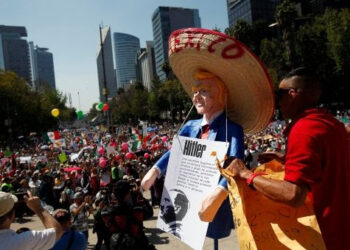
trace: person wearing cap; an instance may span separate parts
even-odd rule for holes
[[[18,199],[14,195],[0,191],[0,249],[12,250],[22,249],[20,250],[49,249],[54,246],[56,240],[62,236],[63,232],[61,225],[45,210],[42,208],[40,200],[38,197],[33,197],[29,191],[27,196],[24,197],[26,204],[40,219],[46,229],[41,231],[28,231],[18,234],[10,228],[15,216],[14,206]]]
[[[53,217],[59,222],[62,227],[64,232],[61,238],[57,241],[56,242],[54,246],[51,250],[59,250],[64,249],[71,250],[69,249],[76,250],[85,250],[87,247],[87,240],[84,234],[78,231],[76,231],[72,230],[72,219],[71,215],[67,210],[63,209],[58,209],[53,212]]]
[[[91,200],[90,202],[89,196],[85,196],[85,198],[83,192],[78,192],[74,194],[74,203],[69,207],[70,211],[73,216],[73,225],[76,231],[78,231],[83,232],[86,237],[88,240],[88,218],[93,208],[91,205]]]
[[[284,180],[273,180],[254,174],[239,160],[235,160],[227,167],[235,178],[246,180],[247,184],[270,199],[296,207],[303,205],[306,197],[311,198],[315,214],[327,249],[350,249],[350,184],[350,157],[346,131],[343,123],[334,118],[326,109],[317,107],[322,92],[321,81],[311,72],[305,68],[298,68],[288,73],[280,82],[278,91],[279,105],[283,116],[286,120],[291,119],[290,123],[284,132],[288,139],[285,156],[279,152],[270,152],[259,155],[259,161],[264,162],[274,159],[284,163],[285,173]]]
[[[274,111],[273,92],[271,81],[260,61],[242,44],[233,38],[215,31],[195,28],[176,30],[169,36],[169,62],[173,71],[192,100],[198,114],[203,115],[201,119],[188,121],[181,129],[178,134],[181,136],[226,142],[230,143],[226,156],[244,159],[244,138],[243,131],[250,133],[255,133],[266,127],[270,120]],[[227,181],[221,176],[218,185],[202,202],[199,212],[199,216],[201,220],[210,222],[207,231],[207,237],[218,239],[226,237],[230,234],[233,224],[233,220],[228,198]],[[148,172],[142,180],[142,188],[147,191],[158,177],[166,172],[171,151],[167,151]]]

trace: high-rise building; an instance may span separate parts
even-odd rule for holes
[[[125,85],[129,84],[138,80],[137,73],[137,54],[140,48],[140,40],[136,37],[129,34],[121,33],[117,32],[113,34],[114,42],[115,61],[116,65],[117,83],[118,88],[124,88]]]
[[[156,72],[160,80],[163,81],[166,79],[166,76],[162,69],[163,64],[168,60],[168,38],[171,33],[172,32],[178,29],[192,27],[201,27],[201,23],[198,9],[191,9],[172,7],[158,7],[153,14],[152,19],[154,48]]]
[[[110,28],[109,26],[100,29],[100,41],[98,46],[97,59],[97,66],[99,86],[100,101],[106,101],[106,94],[108,99],[112,98],[116,96],[117,87],[115,74],[113,62],[113,57],[112,44]],[[102,42],[103,46],[100,46]]]
[[[273,22],[275,20],[274,16],[276,7],[282,0],[227,0],[227,4],[229,24],[230,27],[236,24],[237,20],[243,20],[251,24],[256,21],[262,19]]]
[[[140,69],[141,79],[142,82],[144,87],[149,91],[151,90],[152,84],[152,80],[154,79],[155,73],[154,52],[153,41],[146,41],[146,48],[142,50],[140,50],[140,52],[138,56],[139,65]]]
[[[28,84],[32,85],[31,71],[28,44],[26,40],[22,38],[27,36],[27,32],[25,27],[21,26],[10,26],[0,25],[0,68],[6,70],[15,72],[18,76],[22,77],[26,80]]]
[[[43,48],[36,46],[34,47],[34,42],[29,42],[29,47],[31,63],[31,71],[33,83],[33,87],[38,90],[42,89],[46,84],[52,89],[56,89],[55,79],[54,66],[53,57],[52,53],[49,52],[47,48]]]

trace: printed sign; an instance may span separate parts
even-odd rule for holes
[[[191,247],[195,249],[202,249],[207,231],[208,223],[200,220],[198,214],[199,208],[202,200],[217,187],[220,174],[215,164],[216,158],[223,160],[227,152],[229,143],[184,137],[179,136],[174,138],[168,165],[157,223],[157,227],[176,236]]]

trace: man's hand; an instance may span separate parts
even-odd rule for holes
[[[28,190],[27,195],[24,196],[24,200],[25,200],[27,206],[35,213],[37,213],[43,210],[44,210],[41,205],[41,202],[39,198],[35,196],[33,197],[30,191],[29,192]]]
[[[283,154],[279,152],[274,151],[272,152],[266,152],[258,155],[258,162],[262,164],[263,164],[270,161],[275,159],[276,160],[282,163],[284,163],[284,156]]]
[[[241,160],[236,158],[236,159],[233,160],[226,169],[232,177],[237,178],[244,178],[246,179],[252,172],[246,168],[245,164]]]
[[[39,218],[43,224],[45,228],[54,228],[56,233],[56,240],[60,238],[63,234],[63,230],[61,226],[46,210],[42,208],[40,199],[39,198],[35,196],[33,197],[30,191],[28,191],[26,196],[24,196],[24,199],[27,205]]]

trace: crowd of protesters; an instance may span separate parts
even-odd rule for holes
[[[25,215],[31,217],[34,213],[26,206],[24,198],[28,191],[40,198],[42,206],[51,212],[56,220],[60,223],[65,232],[53,249],[60,249],[64,246],[74,249],[85,249],[89,238],[88,231],[89,227],[93,226],[93,233],[97,233],[97,241],[95,249],[100,249],[103,243],[107,249],[156,249],[149,242],[144,232],[143,221],[153,216],[153,206],[160,204],[164,178],[157,179],[151,190],[151,202],[144,198],[140,186],[140,182],[144,175],[159,157],[171,147],[171,141],[178,127],[170,125],[134,129],[130,126],[117,127],[115,131],[106,131],[102,129],[80,130],[66,130],[55,133],[55,137],[45,141],[45,136],[32,135],[27,138],[22,137],[12,144],[0,144],[0,191],[15,194],[19,200],[15,205],[15,215],[19,220]],[[286,126],[285,122],[274,121],[263,131],[257,134],[245,137],[245,165],[252,167],[258,165],[254,155],[262,152],[271,151],[284,151],[286,142],[282,132]],[[349,121],[348,114],[338,112],[338,118],[348,125]],[[88,223],[93,214],[93,223]],[[60,140],[60,144],[54,144]]]
[[[153,216],[153,210],[152,205],[159,205],[162,189],[162,178],[152,190],[152,204],[144,198],[139,188],[140,182],[144,174],[169,146],[173,134],[172,130],[167,128],[165,134],[159,127],[150,129],[144,135],[136,129],[130,129],[126,127],[120,127],[115,133],[99,130],[65,131],[55,132],[56,137],[49,142],[43,142],[44,138],[34,135],[27,139],[22,137],[12,145],[3,145],[0,155],[1,162],[0,169],[0,191],[15,194],[18,198],[15,208],[16,217],[20,219],[25,215],[30,216],[34,213],[26,206],[23,198],[29,191],[40,198],[42,206],[53,213],[55,217],[65,225],[68,221],[72,222],[71,226],[76,232],[80,232],[87,241],[89,226],[93,226],[93,232],[97,234],[97,240],[96,249],[100,249],[104,242],[107,249],[154,249],[143,232],[143,220]],[[68,244],[71,235],[63,234],[64,243],[58,244]],[[90,214],[94,218],[93,225],[89,225]],[[55,142],[64,140],[63,144],[57,146]],[[81,238],[80,233],[76,236]]]

